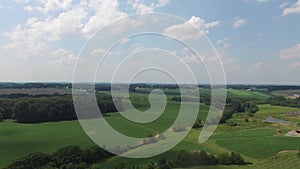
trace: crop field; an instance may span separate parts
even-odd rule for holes
[[[294,94],[296,94],[300,95],[300,90],[280,90],[272,92],[275,96],[276,95],[287,97],[293,97]]]

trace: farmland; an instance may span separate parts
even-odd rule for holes
[[[267,104],[259,104],[259,110],[254,116],[250,116],[245,112],[235,114],[227,121],[238,123],[234,126],[227,125],[229,123],[220,124],[213,136],[208,141],[203,144],[198,144],[198,139],[201,129],[192,129],[188,135],[184,140],[171,150],[159,156],[142,159],[132,159],[116,156],[109,159],[104,162],[93,164],[93,168],[114,168],[115,164],[138,165],[144,166],[153,161],[158,160],[162,155],[172,160],[180,153],[180,150],[193,151],[203,150],[209,153],[215,154],[235,152],[241,154],[245,159],[253,164],[242,166],[225,166],[221,165],[210,167],[196,167],[195,169],[222,168],[271,168],[275,166],[286,166],[292,169],[300,165],[299,160],[296,154],[300,147],[300,138],[284,136],[290,129],[298,129],[299,117],[288,117],[283,114],[286,112],[291,112],[300,110],[300,108],[296,108],[279,106],[274,106]],[[85,148],[95,145],[84,132],[77,120],[73,121],[51,122],[35,124],[21,124],[17,123],[12,120],[4,120],[0,125],[0,168],[5,166],[9,163],[32,152],[39,152],[52,153],[58,149],[70,145],[78,145]],[[169,127],[176,118],[180,107],[180,103],[175,101],[171,101],[172,96],[180,94],[174,89],[166,89],[168,101],[166,109],[162,115],[155,121],[142,125],[128,120],[118,113],[114,113],[104,118],[112,127],[125,135],[137,137],[144,137],[150,134],[160,133]],[[250,98],[256,100],[264,100],[272,96],[271,94],[235,89],[228,89],[228,97],[233,98]],[[139,89],[139,91],[130,94],[134,106],[140,110],[147,110],[150,106],[148,100],[148,89]],[[272,117],[294,122],[290,125],[276,124],[264,122],[267,117]],[[198,114],[198,118],[204,121],[208,113],[209,106],[201,103]],[[209,93],[209,89],[200,89],[200,93]],[[150,143],[149,148],[153,148]]]
[[[67,92],[62,89],[54,88],[33,88],[29,89],[0,89],[0,95],[4,95],[21,94],[25,94],[33,96],[36,95],[55,95],[53,94],[62,95],[68,94]]]

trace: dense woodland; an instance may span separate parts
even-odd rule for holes
[[[281,96],[275,96],[267,100],[267,103],[272,105],[281,106],[297,107],[300,107],[300,98],[294,99],[286,99],[285,97]]]
[[[71,96],[61,96],[57,97],[43,97],[37,98],[27,97],[14,99],[0,98],[0,119],[13,119],[17,121],[15,122],[22,123],[34,123],[54,121],[73,120],[77,118],[74,108],[73,101]],[[103,115],[107,115],[109,113],[113,112],[117,112],[116,108],[111,97],[109,96],[97,96],[97,101]],[[93,117],[86,117],[89,118],[95,118]]]

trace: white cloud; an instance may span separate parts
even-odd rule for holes
[[[231,46],[228,41],[230,40],[229,37],[225,37],[224,39],[221,39],[217,41],[217,45],[222,47],[223,49],[227,48]]]
[[[110,56],[116,56],[121,54],[121,51],[110,51],[109,53],[107,49],[97,48],[99,49],[95,49],[90,52],[91,55],[101,57],[99,56],[104,56],[106,54]]]
[[[92,34],[100,28],[110,23],[114,20],[118,18],[127,16],[128,14],[124,12],[119,11],[118,7],[119,5],[117,0],[106,0],[102,1],[96,0],[92,0],[92,1],[88,3],[89,8],[93,10],[96,13],[92,16],[90,16],[88,20],[85,24],[82,30],[83,33],[88,36]],[[124,29],[124,27],[121,28]]]
[[[35,10],[40,12],[47,13],[52,12],[50,11],[65,10],[70,9],[72,5],[72,0],[45,0],[41,1],[35,1],[38,2],[42,5],[36,6],[28,5],[23,8],[27,11],[31,11]],[[26,3],[30,2],[27,0]]]
[[[291,68],[300,68],[300,62],[296,62],[291,64],[288,66]]]
[[[290,7],[285,8],[282,13],[282,16],[285,16],[291,14],[300,14],[300,0],[297,0],[297,2],[291,5],[290,6]]]
[[[190,19],[182,24],[173,25],[169,27],[164,30],[164,34],[170,35],[184,40],[192,39],[196,39],[204,35],[209,33],[209,28],[212,28],[218,25],[219,25],[220,22],[219,21],[207,22],[206,23],[204,19],[194,16],[193,15]]]
[[[230,72],[234,72],[239,70],[241,68],[237,65],[235,65],[231,67],[228,71]]]
[[[204,55],[199,56],[195,55],[188,55],[180,59],[182,61],[187,64],[193,63],[200,64],[204,62],[204,59],[207,57]]]
[[[143,4],[141,0],[129,0],[129,2],[128,2],[132,7],[134,9],[138,12],[136,13],[143,13],[154,12],[155,8],[161,7],[164,6],[169,3],[170,0],[160,0],[157,2],[152,2],[151,4],[147,5]]]
[[[256,69],[272,69],[273,68],[273,64],[271,63],[263,62],[259,61],[261,62],[258,62],[252,66]]]
[[[56,18],[49,16],[42,20],[37,20],[39,19],[34,17],[28,19],[25,25],[18,25],[10,32],[3,33],[8,38],[12,41],[5,45],[4,48],[11,51],[20,57],[25,58],[25,59],[32,56],[40,56],[44,55],[48,47],[48,42],[56,41],[61,40],[62,36],[73,33],[77,31],[83,27],[83,21],[87,14],[81,7],[75,7],[65,12],[61,12]]]
[[[2,7],[0,4],[0,12],[2,8]]]
[[[243,26],[247,24],[247,20],[244,18],[235,17],[234,20],[233,26],[236,28]]]
[[[120,40],[119,43],[120,44],[124,44],[130,41],[130,39],[128,38],[124,38]]]
[[[10,38],[11,42],[8,44],[4,45],[4,49],[14,54],[18,57],[25,59],[32,57],[42,56],[44,52],[44,51],[48,49],[48,45],[44,41],[40,39],[40,32],[37,30],[29,30],[25,29],[20,25],[19,25],[11,32],[4,33],[4,35]]]
[[[74,54],[72,50],[63,49],[59,49],[55,51],[50,55],[55,58],[57,58],[53,61],[48,62],[48,64],[55,64],[55,65],[59,64],[59,65],[63,64],[66,65],[64,64],[70,65],[75,64],[75,63],[78,59],[79,57]]]
[[[289,4],[289,2],[284,2],[280,4],[279,8],[282,9],[288,6]]]
[[[88,37],[91,35],[101,27],[109,23],[113,20],[123,16],[127,16],[127,14],[118,10],[118,0],[106,0],[102,1],[94,0],[83,0],[76,4],[70,5],[72,1],[70,0],[65,1],[59,0],[49,1],[51,0],[46,0],[44,1],[38,1],[43,5],[43,10],[39,10],[42,12],[61,9],[62,11],[58,13],[50,13],[46,15],[38,15],[27,20],[26,24],[17,26],[9,32],[3,34],[10,39],[10,42],[4,46],[4,48],[23,58],[27,58],[33,56],[41,56],[50,52],[46,52],[49,42],[57,41],[61,40],[64,36],[69,35],[76,34],[77,36]],[[28,3],[32,1],[28,0],[15,0],[15,2],[22,3]],[[28,6],[27,10],[34,10],[39,8],[39,6]],[[127,27],[120,25],[117,29],[124,29]],[[122,24],[136,24],[133,22],[131,23],[119,23]],[[115,30],[116,32],[121,30]]]
[[[130,54],[133,54],[138,52],[144,49],[144,46],[140,44],[136,44],[134,45],[130,48],[129,49]]]
[[[14,2],[21,3],[28,3],[32,0],[13,0]]]
[[[290,48],[284,49],[280,51],[279,55],[281,59],[285,59],[296,58],[300,58],[300,44],[298,44]]]

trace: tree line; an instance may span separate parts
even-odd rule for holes
[[[90,165],[105,160],[114,156],[115,155],[99,147],[95,146],[87,149],[83,149],[78,146],[68,146],[59,149],[52,154],[42,153],[43,152],[32,153],[25,156],[13,162],[4,168],[7,169],[33,169],[31,168],[40,169],[79,169],[96,168]],[[183,150],[173,159],[168,159],[163,156],[158,159],[158,161],[153,161],[148,164],[144,166],[129,166],[123,163],[117,164],[111,167],[117,169],[169,169],[179,167],[184,167],[207,166],[220,165],[218,164],[227,165],[243,165],[250,164],[243,159],[239,154],[233,152],[229,154],[228,153],[224,153],[217,156],[212,154],[209,154],[204,151],[187,152]]]
[[[52,154],[48,154],[39,152],[35,153],[28,154],[28,155],[15,161],[8,165],[5,169],[86,169],[90,165],[113,156],[114,155],[99,147],[95,146],[87,149],[83,149],[77,146],[70,146],[64,147],[59,149]]]
[[[206,153],[205,151],[189,152],[183,150],[181,151],[180,151],[178,156],[173,159],[167,159],[167,158],[163,156],[158,159],[158,161],[153,161],[148,164],[144,166],[140,166],[132,165],[130,166],[123,163],[119,164],[114,167],[114,169],[163,169],[182,168],[187,168],[199,166],[213,166],[221,164],[224,165],[246,165],[251,163],[245,161],[239,154],[233,152],[231,153],[224,153],[217,156],[215,155]]]
[[[300,98],[294,99],[288,99],[282,96],[275,96],[273,97],[268,99],[267,102],[269,104],[277,106],[281,106],[296,107],[300,107]]]
[[[60,96],[58,97],[49,97],[33,98],[29,97],[13,99],[9,99],[1,98],[0,101],[0,121],[4,119],[13,119],[17,121],[15,122],[22,123],[34,123],[45,122],[58,121],[73,120],[78,119],[74,108],[72,96]],[[102,114],[105,116],[109,113],[118,111],[113,101],[111,96],[106,95],[104,96],[97,96],[97,102]],[[96,118],[94,117],[86,117],[89,118]],[[117,101],[121,99],[116,98]]]

